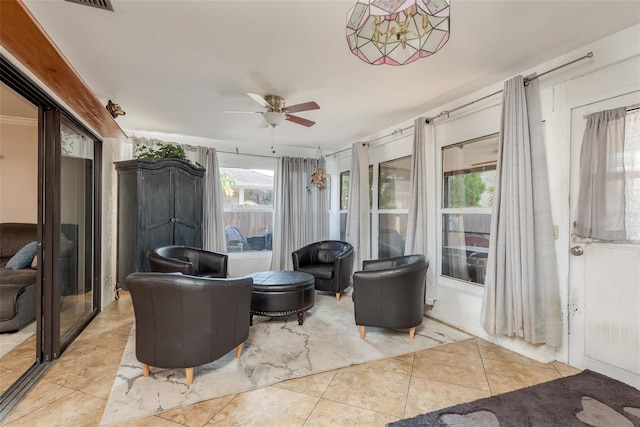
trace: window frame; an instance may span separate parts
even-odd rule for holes
[[[443,243],[444,223],[445,215],[471,215],[476,214],[489,215],[489,224],[491,220],[492,207],[444,207],[444,182],[445,176],[443,164],[444,160],[444,150],[459,146],[467,145],[494,138],[498,139],[499,144],[499,132],[494,132],[482,136],[445,144],[438,144],[437,169],[437,193],[436,198],[437,207],[436,230],[437,237],[436,241],[438,257],[437,268],[438,282],[457,286],[461,286],[466,289],[470,287],[477,289],[484,289],[484,284],[450,276],[443,274],[443,264],[444,250]],[[489,166],[484,168],[479,167],[470,170],[470,172],[497,169],[498,154],[496,153],[495,159],[496,163],[493,167]]]
[[[376,195],[376,211],[375,215],[377,224],[375,229],[376,230],[376,247],[374,253],[372,247],[372,256],[375,252],[377,258],[380,258],[380,222],[381,224],[380,217],[383,215],[404,215],[405,219],[405,232],[403,238],[406,243],[406,224],[408,220],[409,203],[405,208],[380,208],[381,174],[381,168],[384,164],[406,159],[409,163],[409,177],[408,181],[410,187],[410,178],[412,162],[412,154],[408,155],[402,156],[382,161],[377,162],[377,176],[374,182],[378,184],[374,188]],[[404,256],[404,247],[402,253]],[[372,211],[371,209],[373,218],[373,208]],[[373,236],[371,236],[373,242]]]
[[[347,226],[346,221],[348,213],[348,204],[350,185],[350,170],[345,170],[340,172],[339,173],[339,177],[338,206],[338,231],[339,239],[344,241],[346,236],[346,228]],[[344,178],[345,176],[349,177],[348,184],[346,188],[346,196],[343,192],[344,188],[343,187]],[[343,222],[342,219],[344,216],[344,231],[342,227]],[[345,202],[343,208],[343,195]]]
[[[366,259],[378,259],[379,249],[378,241],[379,237],[379,214],[405,214],[408,218],[408,208],[396,209],[379,209],[379,173],[380,165],[392,161],[412,156],[411,146],[406,144],[399,152],[397,151],[391,153],[385,152],[370,153],[370,162],[368,166],[369,186],[370,241],[370,245],[371,257]],[[339,183],[340,189],[337,196],[338,202],[338,215],[347,214],[349,208],[342,209],[341,199],[342,191],[342,176],[346,173],[351,173],[349,169],[345,170],[343,169],[339,174],[341,178]],[[342,230],[338,229],[339,237]]]
[[[239,155],[228,153],[222,153],[218,152],[218,159],[220,172],[227,168],[233,168],[255,170],[268,170],[273,171],[272,203],[273,201],[272,210],[264,209],[254,209],[249,212],[257,212],[270,213],[272,222],[269,228],[273,232],[273,223],[275,216],[276,183],[277,163],[277,159],[270,157],[262,157],[250,155]],[[227,252],[230,258],[258,258],[266,256],[271,256],[273,250],[249,250],[240,252]],[[228,211],[223,207],[223,217]],[[225,220],[225,227],[228,225]],[[238,210],[233,211],[238,213]]]

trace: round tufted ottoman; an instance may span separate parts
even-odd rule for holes
[[[315,279],[311,274],[300,271],[286,271],[279,270],[252,273],[245,276],[253,278],[253,287],[250,312],[252,321],[253,315],[259,315],[273,317],[297,314],[299,326],[303,324],[305,311],[313,307],[315,296]]]

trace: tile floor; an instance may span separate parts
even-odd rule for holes
[[[384,360],[349,367],[292,380],[238,394],[211,400],[141,419],[119,424],[118,427],[133,426],[167,427],[188,426],[383,426],[389,422],[457,404],[514,390],[580,372],[570,366],[557,362],[544,364],[524,357],[478,338],[467,340]],[[4,423],[7,427],[98,426],[111,389],[133,320],[131,301],[126,292],[122,292],[121,298],[106,308],[70,347],[40,382],[19,405]],[[0,378],[9,379],[13,374],[3,367]],[[3,366],[19,366],[18,362],[6,364],[3,360]]]

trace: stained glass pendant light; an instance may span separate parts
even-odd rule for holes
[[[429,56],[441,49],[449,38],[449,0],[358,0],[355,5],[347,14],[346,38],[351,52],[365,62],[372,64],[404,65],[412,62],[419,58]]]

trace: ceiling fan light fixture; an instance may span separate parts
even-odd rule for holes
[[[281,124],[286,118],[286,114],[281,112],[273,111],[268,111],[263,113],[263,117],[266,122],[272,127],[275,127]]]
[[[365,62],[375,65],[385,64],[392,65],[404,65],[412,62],[419,58],[429,56],[441,49],[449,38],[449,0],[357,0],[356,4],[347,14],[346,36],[350,51]]]

